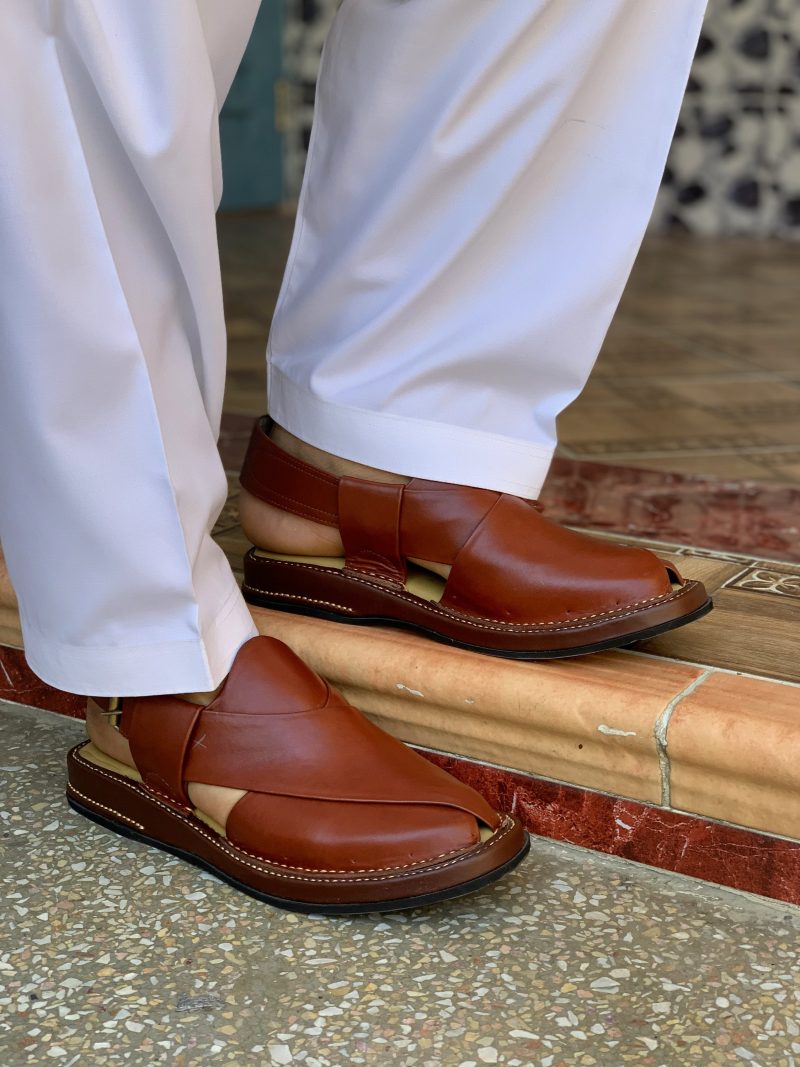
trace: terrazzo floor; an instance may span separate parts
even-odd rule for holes
[[[64,750],[83,735],[80,723],[46,712],[0,703],[2,770],[0,877],[3,922],[0,944],[0,1063],[5,1067],[28,1065],[253,1065],[475,1067],[494,1063],[520,1067],[740,1065],[790,1067],[800,1063],[800,911],[568,846],[537,839],[528,862],[499,886],[454,904],[384,918],[330,919],[275,912],[171,857],[112,835],[72,814],[63,800]]]

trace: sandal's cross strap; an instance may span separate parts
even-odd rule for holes
[[[213,702],[204,708],[172,697],[151,697],[125,701],[121,729],[130,742],[133,759],[146,785],[177,803],[190,807],[184,783],[197,782],[260,793],[315,800],[359,803],[437,805],[460,809],[495,829],[499,817],[479,795],[371,723],[310,670],[282,643],[267,637],[255,637],[241,648],[226,682]]]
[[[202,706],[169,696],[146,698],[128,698],[124,699],[120,729],[129,742],[134,762],[146,785],[153,790],[184,806],[191,806],[185,787],[184,768],[200,716],[203,710]]]

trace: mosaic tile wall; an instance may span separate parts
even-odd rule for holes
[[[701,234],[744,234],[800,236],[800,0],[712,0],[653,223],[655,228],[680,228]],[[287,84],[285,176],[287,195],[294,198],[299,190],[313,111],[315,78],[324,37],[339,0],[286,0],[285,53]]]

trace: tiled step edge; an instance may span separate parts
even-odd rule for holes
[[[427,757],[482,792],[496,808],[515,812],[532,833],[725,886],[800,905],[800,841],[789,840],[677,810],[593,790],[446,753],[422,749]],[[0,646],[0,697],[81,718],[85,701],[41,684],[27,669],[21,651]]]
[[[257,608],[253,614],[261,631],[281,638],[385,728],[411,743],[572,785],[800,840],[800,686],[629,652],[612,652],[568,660],[528,664],[491,658],[444,646],[399,630],[349,626]]]
[[[485,791],[501,807],[518,811],[533,832],[800,904],[800,790],[800,687],[631,653],[609,653],[569,661],[529,664],[478,656],[389,629],[351,627],[257,608],[253,614],[261,631],[282,638],[380,724],[413,745],[440,753],[430,755]],[[82,699],[49,689],[30,673],[19,650],[0,647],[0,697],[77,716],[82,713]]]
[[[383,727],[410,743],[432,751],[430,757],[483,792],[499,809],[517,812],[531,832],[800,905],[800,784],[800,686],[620,651],[550,663],[521,663],[478,656],[396,630],[347,626],[285,613],[253,609],[259,630],[284,640]]]

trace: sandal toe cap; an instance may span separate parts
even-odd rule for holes
[[[312,800],[249,792],[235,805],[227,821],[226,834],[232,844],[267,861],[307,870],[353,872],[401,869],[423,865],[470,850],[480,843],[480,827],[474,816],[458,809],[426,804],[378,804]]]

